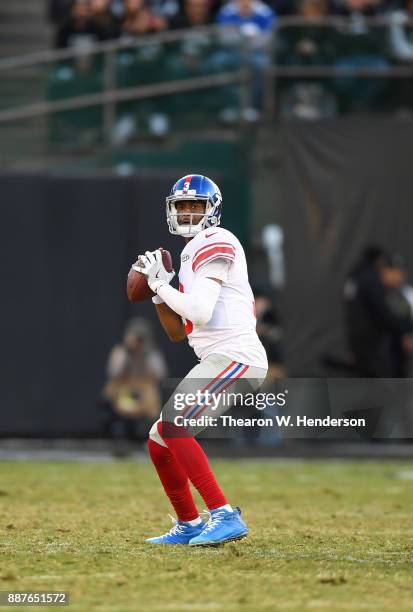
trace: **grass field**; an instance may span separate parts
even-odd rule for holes
[[[396,611],[413,610],[413,463],[404,462],[272,461],[220,461],[213,464],[231,502],[240,505],[250,528],[250,535],[246,540],[219,548],[156,547],[145,544],[143,538],[161,533],[171,526],[167,514],[170,509],[151,466],[145,462],[85,463],[22,463],[4,462],[0,464],[1,546],[0,590],[68,590],[71,598],[69,610],[167,610],[263,610],[320,611],[353,610]]]

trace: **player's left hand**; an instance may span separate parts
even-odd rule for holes
[[[175,275],[175,271],[167,272],[163,264],[161,251],[159,249],[153,252],[146,251],[144,256],[139,256],[138,261],[140,262],[139,271],[143,274],[147,276],[147,281],[149,286],[155,294],[163,284],[169,284],[172,279]]]

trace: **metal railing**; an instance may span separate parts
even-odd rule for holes
[[[211,25],[187,30],[168,31],[144,36],[131,40],[115,40],[94,45],[87,49],[87,55],[104,54],[103,77],[104,88],[102,92],[78,96],[57,101],[38,102],[11,109],[0,110],[0,124],[18,120],[43,116],[53,113],[101,105],[103,109],[104,134],[108,140],[115,120],[117,103],[217,87],[230,84],[239,84],[241,88],[241,108],[248,104],[250,81],[250,73],[246,60],[238,70],[205,76],[196,76],[179,80],[165,81],[154,84],[123,88],[117,88],[115,56],[117,52],[157,44],[184,41],[202,34],[219,36],[221,40],[225,40],[225,32],[221,26]],[[296,78],[365,77],[384,78],[409,78],[413,76],[413,66],[392,66],[387,68],[302,65],[292,66],[282,66],[271,64],[265,71],[267,82],[264,109],[272,114],[274,107],[274,79],[289,77]],[[75,60],[84,56],[86,52],[73,49],[45,50],[28,55],[0,60],[0,75],[6,71],[35,67],[66,60]],[[282,30],[297,27],[311,27],[334,28],[342,32],[350,31],[353,22],[350,18],[332,16],[323,18],[310,20],[299,17],[285,17],[277,20],[269,49],[273,58],[277,38]],[[362,22],[365,27],[389,27],[394,23],[390,17],[365,17]],[[241,55],[247,60],[246,44],[245,39],[239,37]],[[408,24],[413,25],[413,20]]]
[[[140,37],[133,40],[118,40],[95,44],[85,51],[76,49],[46,50],[29,55],[0,60],[0,79],[2,72],[21,68],[38,67],[42,65],[67,60],[72,60],[100,54],[104,56],[103,71],[104,88],[102,92],[78,96],[64,100],[39,102],[0,111],[0,124],[14,121],[42,116],[58,112],[87,108],[99,105],[103,105],[103,131],[109,143],[116,114],[115,107],[117,103],[217,87],[233,84],[238,84],[242,87],[241,106],[246,106],[248,102],[249,79],[246,65],[242,65],[238,70],[211,75],[200,76],[133,87],[117,88],[115,57],[118,51],[187,40],[202,35],[223,35],[223,27],[212,25],[185,30],[169,31]],[[240,50],[244,52],[244,40],[240,38]]]
[[[218,34],[223,31],[223,27],[215,24],[195,27],[184,30],[174,30],[140,36],[133,40],[129,39],[125,40],[119,39],[94,44],[88,50],[88,54],[109,53],[121,50],[140,47],[155,43],[173,42],[185,39],[190,34]],[[0,59],[0,71],[23,67],[36,66],[46,63],[68,59],[74,59],[84,52],[71,48],[67,49],[48,49],[21,56]],[[275,35],[283,29],[298,27],[320,27],[333,28],[343,31],[349,30],[353,22],[349,17],[328,16],[321,18],[307,19],[297,16],[279,17],[274,28]],[[395,22],[389,17],[383,16],[379,17],[363,17],[363,23],[368,27],[390,26]],[[413,26],[413,18],[406,21],[407,25]]]
[[[273,118],[276,109],[275,96],[275,81],[285,78],[296,79],[325,79],[353,77],[354,78],[405,79],[413,77],[413,65],[393,65],[386,68],[382,67],[373,67],[325,65],[290,65],[286,66],[271,64],[266,71],[266,98],[264,106],[264,111],[267,117]],[[271,56],[275,58],[275,51],[278,39],[282,31],[298,27],[311,28],[333,29],[344,35],[366,33],[371,28],[386,28],[386,34],[389,35],[390,29],[394,24],[394,19],[390,14],[381,16],[356,18],[339,16],[327,16],[320,18],[307,19],[302,17],[294,16],[284,17],[279,20],[275,28],[271,43]],[[404,20],[405,24],[413,27],[413,18]]]

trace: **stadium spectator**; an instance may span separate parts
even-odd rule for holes
[[[405,375],[407,358],[412,350],[412,340],[413,324],[409,304],[402,292],[403,275],[399,263],[387,255],[385,251],[379,247],[370,247],[363,252],[360,260],[351,272],[344,288],[344,295],[347,335],[349,347],[352,352],[356,369],[360,376],[369,377],[396,377]]]
[[[117,7],[119,6],[111,0],[90,0],[91,16],[92,21],[98,32],[101,32],[100,39],[102,40],[106,40],[118,37],[119,35],[119,30],[120,18],[122,14]]]
[[[276,14],[268,5],[258,0],[231,0],[221,8],[217,16],[217,22],[222,25],[229,26],[235,26],[239,29],[240,33],[252,42],[254,47],[262,48],[268,40],[276,19]]]
[[[67,15],[60,24],[57,34],[56,46],[59,48],[74,47],[85,49],[97,42],[101,42],[116,37],[119,33],[119,29],[118,24],[110,8],[111,4],[111,0],[74,0]]]
[[[161,352],[155,347],[148,321],[138,318],[129,321],[126,327],[122,343],[115,346],[110,353],[107,365],[107,380],[103,393],[102,407],[106,413],[106,419],[104,425],[104,432],[112,437],[123,435],[131,439],[145,439],[152,423],[159,415],[161,407],[160,385],[167,375],[166,363]]]
[[[71,6],[67,14],[61,21],[57,32],[56,47],[59,48],[73,47],[87,44],[88,42],[96,40],[96,33],[92,27],[90,5],[85,2],[74,2]]]
[[[268,371],[267,376],[260,389],[260,393],[266,393],[271,394],[276,393],[276,381],[287,377],[287,372],[283,364],[282,329],[278,312],[272,300],[264,289],[255,286],[253,290],[255,301],[255,310],[257,322],[257,333],[266,351],[268,359]],[[243,427],[242,437],[244,442],[262,444],[271,446],[279,442],[278,431],[274,428],[262,427],[258,425],[252,427]],[[254,407],[243,406],[239,407],[235,406],[232,411],[235,418],[257,418],[257,411]],[[278,413],[277,407],[267,405],[264,412],[258,416],[273,417]],[[241,440],[235,440],[239,444]]]
[[[290,16],[296,14],[296,2],[291,0],[268,0],[266,3],[271,7],[278,16]]]
[[[48,15],[51,22],[59,25],[69,16],[72,5],[74,0],[49,0],[48,9]]]
[[[158,32],[163,30],[168,26],[165,17],[156,15],[152,10],[145,0],[125,0],[125,15],[121,25],[121,34],[122,38],[134,37],[150,33]]]
[[[269,367],[267,377],[270,379],[278,379],[286,376],[286,371],[283,363],[284,359],[282,342],[283,334],[279,314],[274,304],[266,292],[260,289],[254,289],[255,303],[255,309],[257,321],[257,333],[267,353]]]
[[[282,29],[277,40],[277,61],[283,65],[332,65],[336,59],[336,29],[319,25],[318,20],[328,15],[329,7],[328,0],[300,0],[297,4],[299,16],[306,20],[307,25],[290,28]],[[283,117],[296,117],[302,119],[319,119],[334,116],[337,112],[337,102],[328,80],[324,79],[283,79],[280,84],[280,112]]]
[[[331,10],[334,14],[356,18],[363,16],[365,17],[377,15],[381,9],[381,0],[336,0],[332,3]]]
[[[397,61],[410,63],[413,62],[413,40],[412,29],[407,27],[409,20],[413,20],[413,0],[406,0],[404,4],[404,8],[400,10],[396,10],[391,13],[392,23],[390,27],[390,42],[392,55]]]
[[[188,32],[184,38],[171,44],[169,53],[168,64],[168,69],[171,75],[178,79],[187,77],[193,75],[197,75],[213,71],[214,42],[212,37],[206,33]],[[171,29],[185,29],[193,27],[198,27],[210,24],[212,19],[210,9],[210,4],[208,0],[184,0],[183,10],[172,19],[169,24]],[[190,99],[190,95],[187,95],[186,100]]]
[[[338,28],[337,45],[337,54],[338,58],[335,64],[338,69],[361,69],[383,70],[389,68],[389,62],[386,57],[387,49],[385,28],[381,28],[370,26],[365,19],[380,14],[383,8],[381,3],[370,0],[347,0],[335,6],[334,12],[349,19],[347,24]],[[337,77],[334,81],[334,88],[339,97],[342,112],[381,110],[389,93],[389,82],[384,79],[377,78]]]
[[[210,5],[209,0],[184,0],[183,9],[169,21],[169,27],[172,29],[177,29],[201,26],[211,23]]]
[[[297,3],[298,11],[298,16],[302,17],[305,21],[306,25],[299,27],[288,29],[281,36],[290,36],[289,45],[289,63],[293,64],[314,65],[320,65],[331,64],[334,60],[336,56],[336,50],[335,31],[331,28],[320,26],[317,21],[327,16],[329,7],[328,0],[301,0]]]
[[[167,22],[180,12],[181,6],[181,0],[148,0],[148,5],[155,16],[166,20]]]
[[[184,0],[184,4],[180,13],[170,20],[170,28],[174,30],[180,29],[186,30],[181,39],[168,44],[168,56],[166,62],[168,77],[176,80],[213,74],[226,69],[225,61],[226,57],[221,51],[214,33],[193,29],[211,24],[213,18],[210,0]],[[179,115],[183,117],[190,116],[195,110],[201,115],[208,115],[213,119],[226,104],[238,103],[238,97],[233,86],[229,86],[216,89],[189,92],[184,96],[172,96],[165,110],[168,124],[174,122]]]
[[[281,36],[291,36],[291,40],[289,46],[289,52],[295,56],[292,63],[331,63],[332,56],[335,54],[334,41],[331,28],[326,28],[318,25],[318,20],[328,15],[329,6],[327,0],[301,0],[297,3],[298,15],[306,21],[306,25],[286,29]]]
[[[277,18],[275,13],[270,7],[259,0],[231,0],[219,10],[216,20],[219,25],[234,28],[235,32],[231,35],[227,29],[223,37],[223,45],[227,50],[223,49],[221,56],[217,55],[216,60],[222,63],[222,67],[236,64],[240,65],[246,60],[250,67],[252,88],[250,104],[244,113],[244,119],[248,121],[256,121],[262,108],[263,102],[264,71],[270,62],[268,50],[272,31]],[[240,36],[244,41],[244,45],[240,45]]]
[[[390,258],[389,265],[386,273],[388,277],[386,284],[388,288],[388,295],[387,300],[391,310],[407,328],[413,328],[413,319],[411,305],[409,298],[411,294],[411,289],[407,284],[407,276],[404,262],[400,255],[397,254]],[[393,350],[396,369],[396,377],[407,377],[409,374],[409,367],[411,359],[411,354],[413,350],[413,337],[411,333],[400,338],[398,334],[393,334]]]
[[[308,20],[316,20],[325,16],[328,15],[329,9],[328,0],[299,0],[296,4],[297,9],[296,11],[298,15],[307,19]]]
[[[403,7],[390,13],[392,23],[389,28],[389,39],[390,53],[396,62],[404,64],[413,64],[413,33],[412,26],[408,27],[408,22],[413,19],[413,0],[406,0]],[[411,110],[413,106],[413,86],[411,78],[405,78],[401,79],[397,79],[393,87],[395,96],[395,106],[402,110]]]

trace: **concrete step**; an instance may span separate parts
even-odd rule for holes
[[[53,38],[53,26],[47,22],[47,3],[43,0],[0,0],[0,58],[11,57],[27,54],[36,51],[50,48]]]
[[[37,30],[33,29],[32,31],[4,31],[5,32],[0,31],[1,47],[10,46],[17,46],[23,49],[27,49],[29,52],[35,49],[47,49],[50,41],[49,32],[46,30]]]
[[[33,101],[43,100],[46,96],[47,88],[47,72],[34,71],[34,69],[29,73],[27,70],[19,72],[12,78],[6,71],[1,75],[0,82],[0,108],[8,108],[7,101],[16,98],[21,98],[29,103]]]
[[[26,22],[27,21],[22,22],[16,21],[11,22],[6,20],[3,23],[0,19],[0,39],[3,43],[3,37],[22,36],[35,37],[44,36],[48,31],[48,26],[42,21],[38,21],[34,20]]]
[[[1,37],[3,39],[0,43],[0,59],[20,56],[51,48],[53,44],[53,32],[49,32],[39,37],[29,39],[26,37],[14,37],[11,39],[5,40]]]
[[[0,20],[2,21],[6,19],[11,20],[25,20],[29,19],[46,20],[47,16],[45,5],[45,3],[39,3],[35,1],[29,2],[19,2],[15,0],[11,2],[7,2],[6,0],[2,0],[0,7]]]
[[[50,48],[53,40],[54,28],[47,20],[47,0],[0,0],[0,58],[15,57]],[[41,159],[48,153],[48,118],[39,118],[0,125],[0,164],[4,167],[10,167],[22,160]],[[46,94],[48,69],[46,65],[41,67],[35,66],[0,72],[0,109],[17,108],[23,105],[45,100]]]
[[[53,34],[49,31],[46,37],[32,41],[27,45],[25,40],[16,40],[0,41],[0,58],[16,57],[22,55],[51,48],[53,38]]]
[[[36,10],[46,12],[47,10],[49,0],[1,0],[2,11],[7,12],[14,12],[18,11],[25,12],[29,12],[32,10]]]
[[[42,64],[35,64],[26,66],[22,66],[13,68],[2,69],[0,72],[0,88],[3,82],[7,82],[20,81],[25,80],[30,81],[44,77],[47,75],[51,67],[51,66],[46,63]]]

